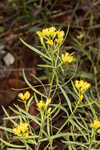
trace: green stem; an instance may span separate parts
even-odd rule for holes
[[[75,113],[80,103],[80,99],[79,99],[73,111],[69,117],[59,130],[57,133],[58,134],[64,127],[73,116]]]
[[[50,98],[51,96],[51,94],[53,83],[55,75],[55,71],[53,69],[52,74],[52,78],[50,83],[49,96]]]
[[[96,132],[93,128],[93,130],[90,142],[89,146],[89,150],[93,149],[92,148],[92,145],[95,138],[95,134]]]
[[[50,146],[50,150],[53,150],[52,144],[52,140],[51,139],[49,140]]]
[[[29,150],[29,148],[25,139],[23,139],[23,140],[26,150]]]
[[[42,137],[43,130],[44,128],[45,116],[44,112],[41,110],[40,114],[41,112],[41,123],[40,127],[39,138],[37,143],[38,143],[36,147],[36,150],[38,150],[40,146],[40,141],[39,141]]]

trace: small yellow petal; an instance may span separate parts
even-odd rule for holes
[[[71,56],[67,51],[64,56],[62,53],[62,60],[64,63],[68,62],[69,63],[73,62],[75,60],[73,56]]]
[[[38,103],[37,104],[38,109],[41,109],[46,107],[46,105],[42,100]]]
[[[24,134],[23,136],[26,138],[29,138],[29,133],[27,132],[25,133]]]
[[[63,31],[58,31],[58,38],[63,38],[64,36],[64,31],[62,30]]]
[[[23,93],[19,93],[18,96],[21,100],[24,100],[24,96]]]
[[[49,32],[55,32],[56,30],[56,28],[54,27],[50,27],[49,30]]]
[[[44,29],[43,28],[42,33],[43,37],[51,35],[50,34],[48,28]]]
[[[28,129],[28,123],[26,123],[20,122],[19,127],[20,131],[23,133],[25,133]]]
[[[51,40],[47,40],[46,43],[52,46],[53,46],[53,41]]]
[[[77,36],[77,39],[81,40],[82,38],[83,40],[84,34],[81,34]]]
[[[39,31],[37,31],[36,34],[41,38],[42,37],[42,33]]]
[[[79,95],[81,96],[79,97],[81,101],[83,100],[84,96],[83,95]]]
[[[100,133],[100,129],[99,130],[98,128],[97,133]]]
[[[46,102],[46,106],[48,106],[51,102],[51,98],[47,98]]]
[[[61,44],[63,42],[63,38],[58,38],[54,40],[56,41],[55,42],[59,44]]]
[[[50,107],[47,111],[48,115],[51,111],[51,108]]]
[[[30,92],[28,91],[26,91],[24,95],[24,96],[26,100],[30,98]]]
[[[15,135],[19,136],[21,132],[20,131],[18,128],[14,128],[13,131]]]

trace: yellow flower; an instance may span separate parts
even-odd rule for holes
[[[38,101],[37,105],[38,109],[43,109],[47,108],[50,103],[51,103],[51,99],[49,98],[48,97],[45,103],[42,99],[39,103]]]
[[[79,90],[81,87],[80,81],[76,80],[75,83],[75,87]],[[82,80],[81,79],[81,81],[82,81]]]
[[[57,45],[58,44],[61,44],[63,42],[64,36],[64,31],[62,30],[58,30],[57,32],[55,27],[49,27],[51,28],[46,28],[41,31],[37,31],[36,33],[39,37],[42,45],[44,45],[44,39],[48,40],[46,42],[46,43],[52,46],[54,43],[55,41]]]
[[[19,129],[20,128],[13,128],[13,131],[15,135],[19,136],[21,132]]]
[[[18,125],[19,130],[23,133],[25,133],[28,129],[28,123],[19,122],[21,123]]]
[[[59,44],[61,44],[63,42],[63,38],[57,38],[59,39],[55,39],[55,42]]]
[[[96,120],[94,120],[94,123],[90,124],[91,129],[92,128],[96,128],[94,129],[100,128],[100,121]]]
[[[81,94],[79,97],[81,101],[83,100],[84,96]]]
[[[51,111],[51,108],[50,107],[47,111],[48,115]]]
[[[64,36],[64,31],[62,29],[61,31],[57,31],[58,38],[63,38]]]
[[[38,104],[37,102],[37,106],[39,110],[40,109],[47,107],[46,106],[45,102],[41,100]]]
[[[43,37],[41,32],[39,31],[36,32],[36,33],[39,37],[39,38]]]
[[[29,133],[27,132],[22,135],[26,138],[29,138]]]
[[[61,44],[63,42],[64,38],[64,31],[62,29],[61,31],[57,31],[56,33],[58,37],[58,38],[55,39],[55,42],[59,44]]]
[[[62,60],[65,64],[66,62],[70,63],[74,61],[74,57],[72,56],[67,52],[66,51],[65,55],[62,55]]]
[[[24,97],[23,93],[19,93],[18,96],[20,99],[24,100]]]
[[[49,27],[51,28],[46,28],[41,31],[42,32],[38,31],[36,33],[39,37],[39,38],[43,37],[42,38],[46,36],[49,37],[50,36],[54,36],[56,32],[55,33],[56,29],[55,27]]]
[[[51,102],[51,98],[47,98],[46,102],[46,106],[48,106]]]
[[[48,36],[49,37],[50,36],[54,36],[55,34],[56,28],[54,27],[49,27],[51,28],[47,28],[43,29],[41,33],[43,37]]]
[[[31,92],[27,91],[23,94],[24,93],[19,93],[18,96],[21,100],[25,101],[29,99],[30,97],[30,93]]]
[[[48,28],[42,30],[42,35],[43,37],[48,36],[50,35],[49,30]]]
[[[20,124],[15,128],[13,128],[13,131],[15,135],[19,136],[23,136],[28,137],[28,132],[27,134],[28,128],[28,123],[20,122]]]
[[[91,84],[82,80],[78,81],[80,80],[76,80],[75,82],[75,86],[78,90],[80,93],[84,93],[91,85]]]
[[[84,34],[81,34],[77,36],[77,39],[81,40],[82,38],[83,40]]]
[[[46,43],[52,46],[53,46],[53,41],[51,40],[47,40]]]
[[[56,29],[55,27],[51,27],[47,29],[49,29],[49,32],[53,33],[54,31],[55,33]]]
[[[24,95],[26,100],[30,98],[30,92],[28,91],[26,91]]]
[[[55,27],[52,27],[48,28],[49,32],[49,36],[53,38],[56,36],[56,28]]]

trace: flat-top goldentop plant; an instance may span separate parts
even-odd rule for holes
[[[44,28],[42,31],[37,31],[36,33],[38,36],[41,43],[41,51],[31,46],[22,40],[21,39],[22,43],[35,52],[39,54],[45,64],[41,64],[37,66],[44,68],[42,69],[47,70],[46,79],[48,79],[46,86],[38,77],[32,76],[37,79],[44,91],[40,92],[37,88],[39,86],[33,86],[27,79],[23,70],[23,74],[26,84],[34,91],[32,96],[28,90],[24,93],[18,93],[18,100],[24,103],[25,108],[24,110],[15,104],[13,109],[11,106],[10,109],[16,114],[14,117],[10,116],[4,108],[3,109],[7,117],[6,119],[10,120],[12,124],[12,128],[0,127],[2,129],[6,132],[7,141],[1,138],[0,139],[2,143],[2,147],[5,148],[5,144],[8,148],[11,147],[15,150],[17,148],[23,148],[26,150],[34,150],[32,149],[39,150],[43,149],[46,150],[53,150],[56,148],[61,148],[55,144],[59,138],[60,144],[64,145],[63,149],[72,149],[70,150],[78,149],[82,150],[86,149],[91,150],[96,147],[96,135],[95,128],[99,134],[100,132],[100,121],[97,121],[96,113],[93,107],[94,103],[93,97],[92,95],[92,99],[89,93],[88,96],[86,91],[92,86],[85,80],[78,80],[74,70],[77,58],[75,58],[72,54],[65,50],[63,44],[66,36],[63,30],[58,29],[58,30],[54,27]],[[76,37],[80,42],[84,38],[83,34]],[[34,112],[34,107],[37,111],[37,113],[31,113],[31,111]],[[73,79],[75,76],[75,81],[73,84]],[[84,109],[88,109],[88,115],[86,110]],[[91,123],[93,119],[95,123]],[[33,102],[35,106],[33,107]],[[60,113],[62,115],[59,117]],[[69,74],[73,72],[73,74]]]
[[[42,47],[43,54],[40,56],[44,56],[43,59],[46,63],[46,65],[40,65],[38,66],[46,68],[46,74],[47,72],[46,76],[47,76],[49,81],[48,81],[50,84],[49,97],[51,97],[51,90],[54,83],[55,83],[56,87],[58,86],[59,82],[63,82],[64,81],[64,77],[63,79],[62,77],[64,73],[64,69],[63,66],[66,65],[66,69],[71,67],[68,66],[68,64],[70,64],[74,62],[75,62],[75,58],[68,52],[64,52],[63,54],[62,47],[63,43],[66,35],[65,34],[63,30],[58,30],[54,27],[50,27],[50,28],[43,29],[42,31],[37,31],[36,33],[38,36],[40,40]],[[48,59],[45,59],[46,58]]]

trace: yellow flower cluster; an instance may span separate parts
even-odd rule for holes
[[[37,106],[39,110],[44,109],[46,109],[51,102],[51,99],[49,98],[48,97],[45,103],[42,99],[41,101],[37,103]],[[46,111],[50,112],[51,108],[50,108]]]
[[[90,124],[90,127],[93,128],[98,129],[97,132],[98,133],[100,133],[100,129],[97,128],[100,128],[100,121],[96,120],[94,120],[94,123]]]
[[[55,27],[51,27],[49,28],[43,29],[42,31],[38,31],[36,32],[40,39],[42,45],[44,45],[44,38],[46,40],[46,44],[51,45],[49,46],[53,46],[55,44],[62,44],[62,43],[64,39],[64,31],[63,30],[59,30],[57,31]]]
[[[28,123],[19,122],[21,123],[15,128],[13,128],[13,130],[14,134],[18,136],[22,136],[28,138],[29,136],[28,131],[27,133],[28,129]]]
[[[62,60],[64,63],[68,62],[69,63],[73,62],[75,60],[73,56],[71,56],[67,51],[64,56],[64,54],[62,54]]]
[[[21,100],[26,101],[30,98],[30,93],[31,92],[27,91],[23,94],[24,93],[19,93],[18,96]]]
[[[75,82],[75,86],[78,90],[79,92],[84,93],[91,85],[91,84],[82,80],[78,81],[80,80],[76,80]]]
[[[82,80],[78,81],[80,80],[76,80],[75,83],[75,87],[78,89],[79,93],[80,100],[84,99],[83,98],[83,94],[91,85],[91,84]]]

